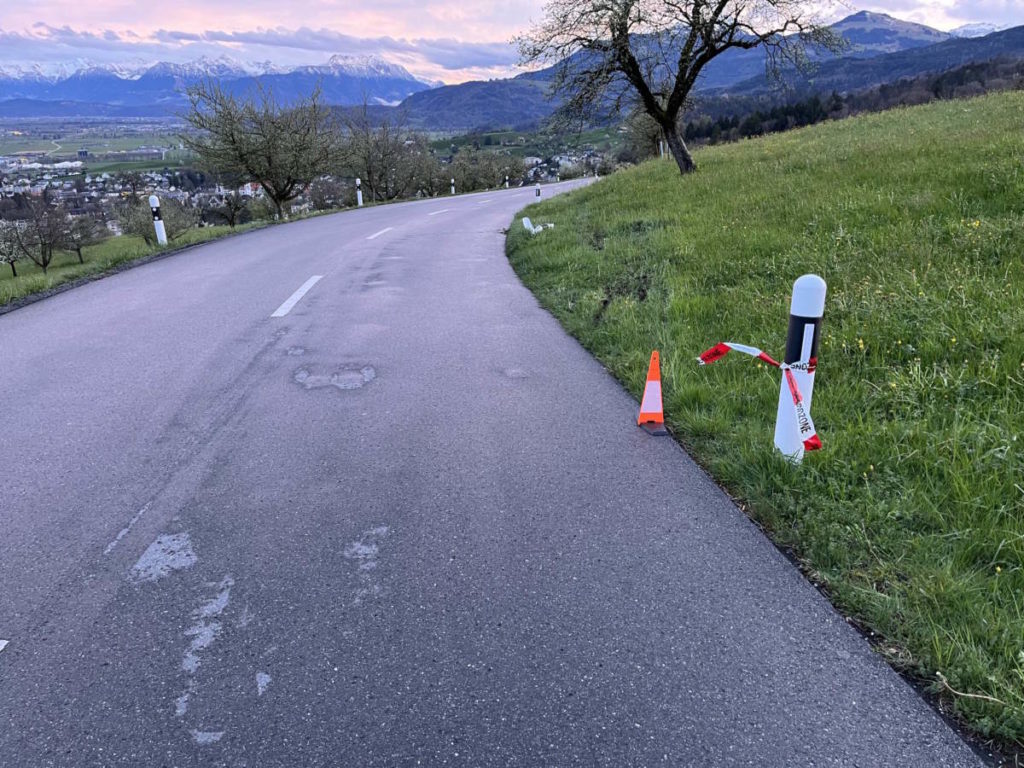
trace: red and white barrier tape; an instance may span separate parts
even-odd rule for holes
[[[761,360],[774,367],[781,369],[792,398],[794,415],[806,451],[821,450],[822,444],[793,374],[792,370],[801,370],[813,373],[817,362],[787,364],[778,362],[756,347],[728,342],[722,342],[701,354],[697,359],[700,365],[706,365],[718,361],[731,351],[739,352]]]

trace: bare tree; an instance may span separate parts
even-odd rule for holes
[[[232,230],[240,223],[248,210],[250,199],[235,189],[234,191],[224,193],[219,199],[219,204],[208,208],[206,213],[223,220]]]
[[[728,50],[765,48],[768,69],[777,73],[785,63],[804,63],[808,46],[835,49],[841,44],[836,34],[816,22],[814,13],[823,3],[807,0],[549,0],[543,21],[518,40],[524,65],[555,64],[554,90],[567,98],[560,112],[582,120],[606,110],[614,111],[637,103],[660,127],[682,174],[696,170],[695,162],[681,135],[678,119],[702,71],[714,59]]]
[[[378,120],[373,118],[366,100],[360,107],[347,110],[341,115],[345,131],[344,156],[345,164],[350,172],[361,179],[364,189],[372,201],[386,201],[415,194],[422,166],[420,155],[429,155],[429,149],[422,140],[406,128],[404,112],[383,116]]]
[[[84,264],[82,249],[87,246],[93,245],[103,241],[109,236],[109,232],[104,226],[88,215],[66,218],[67,226],[65,233],[63,245],[66,249],[75,252],[80,264]]]
[[[26,215],[23,221],[13,229],[23,254],[46,274],[56,252],[64,247],[65,238],[67,230],[67,213],[61,206],[55,205],[45,193],[42,197],[29,200],[26,207]]]
[[[19,225],[15,222],[0,219],[0,264],[9,264],[12,273],[12,277],[18,277],[16,264],[23,256],[15,228]]]
[[[318,88],[308,97],[292,105],[280,105],[269,90],[259,85],[251,96],[236,96],[211,79],[189,87],[187,93],[190,103],[189,112],[182,116],[196,132],[181,137],[186,146],[198,155],[203,165],[259,184],[274,205],[279,218],[287,218],[284,205],[299,196],[315,178],[331,170],[337,159],[337,132]]]

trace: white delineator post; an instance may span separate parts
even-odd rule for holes
[[[541,198],[541,187],[539,183],[538,182],[535,186],[535,197],[539,198],[540,196]]]
[[[361,188],[361,179],[357,177],[355,182],[356,186],[356,191],[357,207],[363,207],[363,196]]]
[[[149,203],[152,213],[157,241],[161,246],[166,246],[168,242],[165,227],[162,218],[159,198],[155,195],[149,196]]]
[[[804,401],[807,413],[811,412],[814,379],[817,364],[822,321],[827,287],[825,281],[817,275],[804,275],[794,282],[784,362],[790,367]],[[776,447],[785,456],[795,462],[802,461],[805,450],[800,424],[793,414],[793,398],[783,375],[781,386],[774,441]]]
[[[451,180],[451,194],[454,195],[456,194],[455,181],[454,177]]]
[[[505,178],[505,188],[508,189],[509,187],[509,176],[506,175]]]

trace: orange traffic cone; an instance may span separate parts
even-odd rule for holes
[[[639,416],[637,424],[654,436],[667,434],[664,423],[659,353],[656,349],[652,354]]]

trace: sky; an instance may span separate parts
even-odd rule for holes
[[[518,55],[510,39],[541,18],[545,0],[250,0],[0,0],[0,67],[40,65],[47,70],[58,64],[108,63],[137,64],[225,56],[244,62],[271,62],[280,66],[323,63],[333,54],[378,55],[427,80],[451,83],[505,76],[515,73]],[[945,30],[974,21],[1006,26],[1024,24],[1024,0],[848,0],[826,12],[830,21],[862,9],[880,12]]]

